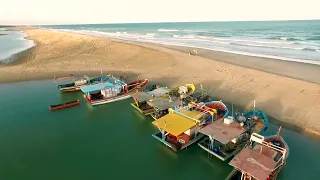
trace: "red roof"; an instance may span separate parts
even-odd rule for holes
[[[253,150],[246,147],[231,160],[229,164],[234,167],[246,173],[259,180],[263,180],[267,179],[272,172],[276,165],[276,163],[274,160],[263,153],[262,152],[261,154],[259,149]]]
[[[224,144],[226,144],[246,131],[245,129],[241,127],[239,123],[235,122],[232,123],[228,125],[229,124],[225,124],[223,119],[219,119],[206,126],[205,127],[200,129],[199,132],[208,136],[210,136],[215,139]]]

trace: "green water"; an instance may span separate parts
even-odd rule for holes
[[[172,152],[150,135],[157,130],[151,123],[152,119],[141,115],[129,105],[131,99],[92,108],[84,101],[81,93],[60,93],[56,88],[54,82],[50,81],[39,81],[9,84],[0,84],[0,180],[14,180],[21,179],[28,180],[75,179],[79,180],[106,179],[162,179],[224,179],[232,169],[228,164],[209,156],[196,145],[176,154]],[[320,157],[318,153],[320,149],[320,142],[303,136],[284,128],[282,134],[291,148],[287,164],[279,176],[279,180],[306,179],[317,179],[320,171]],[[82,104],[76,107],[55,112],[48,111],[48,105],[67,101],[80,98]],[[266,134],[276,133],[277,127],[271,125]]]

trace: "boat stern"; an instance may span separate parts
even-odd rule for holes
[[[152,133],[152,137],[153,137],[161,142],[168,147],[174,151],[178,151],[173,147],[173,145],[168,142],[164,139],[162,137],[162,133],[159,131],[157,132],[153,134]]]
[[[223,161],[225,161],[231,157],[223,154],[222,154],[221,150],[219,153],[219,148],[215,148],[215,150],[213,150],[209,148],[210,144],[209,138],[206,138],[204,139],[198,143],[198,146],[203,149],[203,150],[216,157]]]
[[[131,103],[129,104],[142,114],[147,116],[148,115],[152,114],[154,111],[153,107],[152,109],[148,109],[144,110],[140,109],[135,103]]]

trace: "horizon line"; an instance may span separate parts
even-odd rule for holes
[[[287,20],[284,19],[280,20],[235,20],[217,21],[168,21],[150,22],[122,22],[98,23],[74,23],[56,24],[41,24],[43,23],[35,24],[21,24],[17,25],[9,24],[0,24],[0,26],[42,26],[50,26],[69,25],[91,25],[106,24],[110,25],[123,24],[152,24],[171,23],[204,23],[227,22],[272,22],[291,21],[319,21],[320,19],[303,19]]]

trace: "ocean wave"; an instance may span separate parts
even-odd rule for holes
[[[230,43],[235,42],[244,42],[253,43],[268,44],[285,44],[287,45],[292,44],[295,42],[290,42],[274,41],[259,40],[253,39],[242,39],[226,38],[219,38],[213,37],[215,38],[211,38],[214,40],[223,41],[232,42]]]
[[[142,33],[132,32],[128,31],[128,33],[124,32],[110,32],[90,30],[80,30],[62,29],[65,31],[70,31],[74,32],[87,34],[101,36],[107,36],[119,39],[126,40],[145,42],[157,43],[167,45],[173,45],[206,49],[226,52],[245,55],[263,57],[279,59],[291,59],[291,57],[296,57],[294,59],[299,59],[290,61],[309,62],[316,63],[320,64],[320,61],[312,61],[318,57],[317,53],[320,52],[320,48],[318,48],[317,44],[313,45],[305,41],[301,41],[301,44],[293,44],[297,42],[292,42],[281,40],[276,40],[254,39],[250,36],[249,39],[229,38],[223,38],[204,36],[197,36],[197,33],[183,34],[185,33],[164,33],[146,32]],[[250,47],[259,47],[262,49],[250,49]],[[249,48],[241,48],[241,46],[249,46]],[[277,50],[268,50],[268,48],[279,49]],[[288,49],[287,51],[283,51],[280,49]],[[256,54],[252,53],[256,50]],[[306,52],[309,51],[310,53]]]
[[[229,34],[218,32],[200,32],[198,33],[197,34],[197,35],[202,36],[217,37],[233,37]]]
[[[158,31],[163,32],[176,32],[180,30],[175,29],[158,29]]]
[[[276,40],[291,41],[303,41],[301,39],[288,37],[281,37],[275,36],[277,37],[270,37],[266,39]]]
[[[282,46],[278,46],[266,45],[256,44],[242,43],[244,44],[238,43],[229,43],[233,45],[244,46],[251,46],[258,47],[273,48],[287,49],[298,50],[302,50],[305,48],[301,47],[296,47]]]
[[[320,40],[320,36],[315,36],[313,37],[308,38],[305,40],[312,40],[319,41]]]
[[[258,53],[254,53],[241,51],[232,50],[227,48],[216,47],[212,48],[200,46],[195,46],[187,44],[179,43],[173,43],[157,41],[148,41],[148,42],[166,45],[171,45],[185,47],[194,48],[198,48],[208,50],[218,51],[223,52],[242,55],[248,56],[259,57],[275,59],[287,61],[299,62],[306,63],[315,64],[320,65],[320,61],[314,60],[302,59],[286,57],[274,55],[270,55]]]
[[[279,39],[283,40],[288,41],[301,41],[301,39],[295,38],[282,37]]]
[[[311,48],[304,48],[301,50],[308,51],[319,51],[319,50]]]

